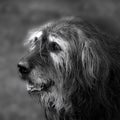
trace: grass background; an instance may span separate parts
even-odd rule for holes
[[[28,30],[29,29],[35,26],[37,26],[43,23],[52,19],[60,18],[61,16],[78,15],[84,17],[98,25],[101,29],[108,33],[108,34],[113,36],[119,40],[120,26],[120,0],[0,0],[0,120],[44,120],[44,115],[41,106],[30,98],[26,91],[24,83],[19,79],[17,71],[17,66],[16,68],[17,63],[25,51],[22,45],[22,43]]]

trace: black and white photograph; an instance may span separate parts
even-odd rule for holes
[[[120,120],[120,0],[0,0],[0,120]]]

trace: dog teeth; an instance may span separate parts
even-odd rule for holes
[[[50,82],[45,84],[46,83],[36,84],[32,84],[28,83],[26,84],[27,90],[27,91],[34,92],[47,91],[50,86],[54,85],[51,81]]]
[[[28,83],[27,83],[26,87],[27,85],[27,91],[32,91],[30,92],[36,91],[40,91],[44,88],[35,88],[35,86]]]
[[[30,91],[34,86],[27,83],[26,87],[27,85],[27,91]]]
[[[32,91],[31,92],[37,91],[41,91],[41,89],[38,89],[34,88],[30,90]]]

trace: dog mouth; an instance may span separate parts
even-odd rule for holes
[[[37,83],[27,82],[26,85],[28,93],[37,93],[46,92],[50,90],[50,89],[54,84],[55,83],[51,80],[48,80],[50,81],[39,83]]]

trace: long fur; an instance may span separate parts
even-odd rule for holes
[[[45,27],[41,27],[37,34],[39,34],[39,31],[42,31],[42,34],[38,41],[35,43],[37,52],[32,52],[33,56],[28,58],[33,60],[31,60],[31,64],[35,65],[34,69],[38,72],[31,73],[31,76],[37,79],[38,84],[40,83],[39,79],[38,74],[42,76],[43,80],[49,81],[48,78],[54,81],[54,87],[51,88],[49,92],[45,92],[40,96],[39,94],[41,104],[42,104],[45,110],[46,119],[49,120],[111,120],[116,119],[114,120],[120,119],[119,115],[120,107],[120,41],[113,39],[115,38],[110,38],[96,27],[79,18],[70,17],[72,18],[66,18],[50,23],[52,24],[45,25]],[[47,45],[48,45],[50,41],[55,41],[52,39],[59,39],[61,44],[59,44],[63,47],[63,51],[58,54],[54,54],[47,49]],[[50,37],[51,34],[54,37]],[[39,54],[38,56],[37,51]]]

